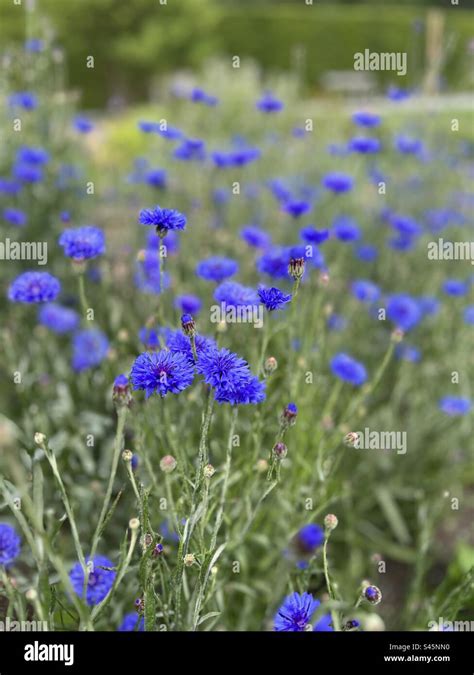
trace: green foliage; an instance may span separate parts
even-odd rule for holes
[[[375,73],[379,88],[391,82],[404,86],[418,86],[425,66],[425,35],[427,8],[417,6],[382,5],[376,12],[373,4],[339,5],[292,3],[257,3],[243,6],[239,3],[218,3],[213,0],[182,0],[165,4],[143,0],[72,0],[64,4],[54,0],[38,0],[36,12],[27,16],[24,9],[3,0],[0,36],[2,42],[23,40],[25,27],[30,37],[44,30],[44,16],[60,43],[67,44],[67,61],[70,85],[81,90],[84,107],[103,106],[113,94],[137,101],[148,98],[154,79],[177,68],[186,69],[203,66],[210,55],[223,54],[256,59],[265,71],[294,68],[310,92],[320,88],[320,77],[329,70],[352,70],[354,53],[367,49],[380,52],[407,51],[409,72],[407,77],[399,77],[389,72]],[[442,73],[443,80],[451,90],[467,87],[468,60],[467,47],[472,31],[469,11],[457,8],[444,11],[446,26],[444,38],[449,47]],[[86,68],[87,55],[94,55],[95,68]]]

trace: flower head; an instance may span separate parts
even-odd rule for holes
[[[61,334],[75,330],[79,325],[79,315],[74,310],[55,303],[48,303],[41,307],[38,314],[39,323],[56,333]]]
[[[47,272],[33,272],[25,272],[19,275],[11,284],[8,293],[9,300],[13,302],[30,303],[52,302],[58,295],[61,289],[60,281]]]
[[[284,106],[283,102],[278,99],[272,94],[270,92],[266,92],[257,102],[256,106],[259,111],[266,113],[273,113],[280,112]]]
[[[331,369],[333,374],[342,380],[356,386],[360,386],[367,380],[367,373],[364,365],[354,359],[346,353],[340,353],[335,355],[331,361]]]
[[[184,230],[187,223],[186,217],[181,213],[174,209],[162,208],[157,205],[156,207],[149,209],[143,209],[140,213],[139,218],[139,222],[144,225],[150,226],[154,226],[159,234],[163,237],[167,232],[175,230]]]
[[[369,112],[365,111],[358,111],[352,115],[352,121],[359,126],[366,127],[374,127],[379,126],[381,120],[380,116],[374,113]]]
[[[89,569],[88,581],[86,591],[86,602],[90,606],[99,604],[107,595],[112,588],[116,575],[115,570],[103,569],[113,567],[113,563],[107,558],[98,554],[92,561],[88,558],[87,562]],[[69,577],[74,590],[78,596],[83,597],[84,587],[84,571],[81,564],[77,562],[69,573]]]
[[[20,227],[25,225],[27,221],[27,216],[25,212],[20,209],[15,208],[11,207],[6,207],[3,211],[3,217],[5,221],[17,227]]]
[[[258,289],[258,296],[268,311],[273,311],[284,308],[287,303],[291,301],[293,295],[284,293],[276,287],[266,288],[262,287]]]
[[[99,365],[106,358],[109,348],[109,343],[105,334],[98,329],[93,328],[80,331],[74,335],[73,342],[73,349],[72,366],[75,371],[79,372]]]
[[[184,353],[175,351],[162,350],[157,352],[146,352],[139,355],[133,364],[130,376],[135,389],[145,390],[146,398],[157,392],[162,398],[168,393],[178,393],[190,386],[194,378],[194,369],[192,364]]]
[[[470,400],[466,398],[449,396],[444,396],[439,402],[439,406],[442,412],[443,412],[449,416],[459,416],[464,415],[470,412],[472,405]]]
[[[318,547],[324,542],[324,531],[322,527],[314,523],[310,523],[302,527],[298,532],[296,536],[296,545],[303,553],[313,553],[317,547]]]
[[[223,303],[227,306],[239,307],[240,306],[258,306],[258,296],[256,290],[250,287],[246,287],[239,283],[228,280],[219,285],[214,292],[214,298],[219,302]]]
[[[250,246],[256,248],[266,248],[270,244],[271,238],[269,234],[258,226],[249,225],[241,229],[240,234],[241,238]]]
[[[313,596],[306,592],[302,594],[295,592],[286,597],[275,617],[274,622],[275,631],[296,632],[300,632],[305,631],[313,616],[320,604],[319,600],[314,600]],[[330,615],[323,615],[312,629],[315,631],[329,631],[333,629],[330,626]]]
[[[121,624],[117,630],[120,632],[125,632],[144,631],[144,618],[139,616],[136,612],[130,612],[124,616],[123,620]]]
[[[182,312],[191,314],[192,315],[197,314],[201,309],[202,305],[202,301],[197,296],[190,294],[184,294],[176,297],[174,301],[174,306],[182,311]]]
[[[238,272],[239,266],[235,260],[220,256],[214,256],[199,262],[196,268],[196,274],[206,280],[220,282],[227,278],[232,276]]]
[[[349,191],[353,188],[354,183],[354,179],[349,175],[342,173],[336,172],[332,172],[325,175],[322,181],[322,185],[327,189],[335,193],[343,193]]]
[[[99,228],[91,225],[75,228],[65,229],[60,236],[58,242],[63,248],[66,256],[78,261],[91,259],[103,254],[105,251],[105,239],[104,232]]]
[[[404,331],[407,331],[415,327],[422,317],[422,314],[419,305],[414,299],[407,295],[403,294],[397,294],[390,297],[387,304],[387,316],[396,326]]]
[[[0,565],[8,565],[14,561],[19,554],[21,545],[21,540],[14,527],[5,523],[0,523]]]
[[[214,389],[216,401],[233,405],[244,404],[256,404],[265,399],[264,386],[252,373],[246,361],[237,355],[224,348],[220,349],[214,348],[198,353],[197,372],[204,376],[204,381]]]
[[[368,280],[364,280],[360,279],[353,282],[351,286],[351,291],[355,298],[363,302],[371,303],[376,301],[380,296],[380,290],[376,284]]]

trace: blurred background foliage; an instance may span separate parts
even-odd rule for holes
[[[84,108],[98,108],[114,101],[134,102],[147,100],[157,87],[156,76],[182,69],[203,68],[211,56],[239,56],[241,60],[254,59],[261,67],[264,75],[277,71],[296,70],[307,94],[321,93],[324,73],[335,70],[352,71],[354,53],[367,49],[378,52],[407,52],[409,67],[407,77],[398,77],[392,72],[373,72],[377,88],[381,89],[392,83],[405,87],[418,86],[427,67],[427,48],[429,25],[434,16],[438,28],[437,41],[442,43],[439,88],[457,91],[468,88],[474,53],[473,13],[468,10],[443,1],[408,0],[391,5],[379,0],[325,3],[320,0],[309,6],[303,0],[267,1],[232,0],[70,0],[66,3],[55,0],[22,0],[26,4],[41,11],[24,12],[10,0],[0,0],[0,42],[5,45],[24,42],[24,38],[47,34],[54,44],[64,45],[69,85],[81,92]],[[87,68],[87,56],[94,56],[94,68]]]

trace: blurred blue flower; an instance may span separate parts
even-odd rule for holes
[[[271,236],[264,230],[257,226],[249,225],[244,227],[240,231],[240,235],[243,240],[250,246],[263,249],[269,246],[271,242]]]
[[[352,121],[356,124],[363,127],[375,127],[379,126],[381,120],[380,115],[373,113],[365,111],[357,111],[352,116]]]
[[[340,241],[347,242],[351,242],[359,240],[361,236],[360,228],[354,220],[349,217],[344,215],[340,215],[333,221],[333,230],[335,235]]]
[[[81,372],[87,369],[98,366],[106,358],[109,348],[109,343],[105,334],[97,328],[93,328],[80,331],[75,334],[73,338],[73,348],[72,367],[77,372]]]
[[[378,286],[374,283],[369,280],[361,280],[363,279],[354,281],[351,285],[351,291],[355,298],[363,302],[371,303],[376,301],[380,296],[380,290]]]
[[[407,331],[413,328],[418,324],[422,317],[422,313],[417,301],[408,295],[404,294],[396,294],[388,297],[387,308],[387,318],[391,320],[396,326],[404,331]]]
[[[127,632],[140,631],[140,632],[144,631],[144,617],[139,616],[136,612],[132,612],[125,615],[121,624],[117,630],[120,632]],[[138,623],[138,628],[136,627]]]
[[[103,230],[95,226],[90,225],[81,227],[67,229],[63,231],[58,240],[59,245],[64,248],[64,254],[76,261],[92,259],[105,253],[105,236]]]
[[[24,226],[27,222],[27,216],[25,212],[20,209],[10,207],[6,207],[3,211],[3,219],[10,224],[19,227]]]
[[[80,320],[79,316],[75,310],[54,303],[49,303],[42,306],[39,311],[38,314],[39,323],[56,333],[59,334],[70,332],[78,328]]]
[[[75,130],[82,134],[86,134],[92,131],[94,127],[92,121],[88,118],[81,115],[77,115],[73,120],[73,126]]]
[[[448,295],[453,296],[462,296],[466,294],[469,289],[467,281],[456,279],[448,279],[444,281],[442,287],[443,291]]]
[[[45,149],[38,147],[22,146],[17,150],[16,157],[16,162],[21,163],[41,166],[49,161],[50,157],[49,153]]]
[[[356,386],[360,386],[367,380],[367,372],[364,365],[345,353],[339,353],[332,358],[331,363],[331,370],[334,375],[344,381]]]
[[[11,564],[19,555],[21,546],[21,540],[14,527],[5,523],[0,523],[0,565],[7,566]]]
[[[463,312],[463,318],[465,323],[470,325],[474,325],[474,305],[473,305],[466,307]]]
[[[225,305],[234,307],[255,305],[256,307],[259,303],[258,296],[256,290],[250,287],[246,287],[237,282],[227,280],[217,286],[214,293],[214,297],[217,301],[225,304]]]
[[[47,272],[41,272],[31,271],[20,274],[12,283],[9,288],[8,295],[9,300],[13,302],[30,303],[50,302],[56,299],[61,289],[60,281]]]
[[[213,256],[199,262],[196,268],[196,274],[200,277],[206,280],[220,282],[227,278],[232,276],[238,272],[239,266],[235,260],[220,256]]]
[[[439,402],[439,406],[442,412],[443,412],[449,416],[461,416],[466,414],[470,412],[471,408],[471,401],[466,398],[450,396],[444,396]]]
[[[354,180],[352,176],[343,173],[337,172],[332,172],[327,174],[323,177],[322,182],[323,187],[336,193],[344,193],[349,191],[353,188],[354,184]]]
[[[365,137],[354,137],[349,141],[348,148],[350,151],[355,152],[362,154],[373,154],[379,152],[381,148],[381,145],[379,140],[375,138]]]
[[[13,108],[18,107],[22,108],[29,111],[36,109],[38,105],[38,99],[36,95],[30,92],[17,92],[11,95],[8,100],[9,106]]]
[[[329,237],[329,230],[322,230],[318,231],[312,226],[308,226],[300,229],[300,235],[303,240],[309,243],[320,244],[327,240]]]
[[[313,553],[324,541],[324,531],[322,527],[314,523],[310,523],[302,527],[298,532],[296,536],[296,542],[298,547],[302,552],[309,553]]]
[[[191,294],[184,294],[176,297],[174,301],[174,306],[184,313],[188,313],[193,315],[198,314],[201,309],[202,305],[202,301],[196,296]]]
[[[269,92],[265,92],[256,104],[257,109],[265,113],[274,113],[279,112],[285,107],[282,101],[276,98],[273,94]]]
[[[107,595],[112,588],[116,575],[115,570],[102,569],[105,568],[113,568],[113,563],[107,558],[97,554],[93,559],[93,571],[89,571],[86,593],[86,601],[87,605],[91,606],[99,604]],[[85,580],[84,571],[81,564],[78,561],[73,567],[69,574],[70,581],[75,592],[78,596],[83,597]],[[91,563],[89,558],[86,563]]]

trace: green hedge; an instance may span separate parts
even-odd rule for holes
[[[182,0],[162,6],[149,0],[69,0],[66,4],[55,0],[38,0],[38,11],[26,22],[24,9],[3,2],[0,24],[0,43],[22,40],[26,23],[31,36],[40,30],[39,13],[47,16],[57,35],[57,41],[65,46],[70,85],[83,90],[83,106],[88,107],[102,106],[110,95],[119,91],[132,100],[142,100],[147,97],[148,83],[154,75],[189,66],[199,66],[211,55],[218,54],[256,59],[267,72],[292,68],[295,49],[301,47],[305,57],[301,74],[308,90],[313,91],[318,88],[321,75],[329,70],[347,70],[353,68],[353,54],[367,49],[378,52],[408,52],[408,76],[399,78],[392,72],[375,72],[379,86],[385,86],[389,80],[406,87],[418,84],[423,71],[425,34],[423,26],[428,10],[424,7],[357,5],[317,5],[307,6],[302,2],[297,6],[284,4],[252,6],[233,6],[206,0]],[[473,36],[473,13],[456,7],[445,11],[447,35],[452,35],[453,44],[442,74],[449,89],[457,91],[466,87],[468,74],[467,44]],[[96,60],[96,69],[85,69],[85,56],[92,53]],[[421,30],[415,31],[416,22],[421,22]]]

